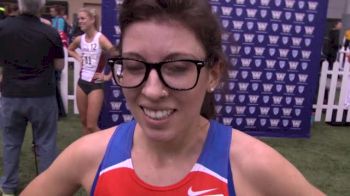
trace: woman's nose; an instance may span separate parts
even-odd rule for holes
[[[156,100],[161,98],[164,97],[164,92],[166,88],[166,87],[161,80],[156,70],[152,69],[149,74],[147,79],[142,87],[142,94],[151,99],[152,99]]]

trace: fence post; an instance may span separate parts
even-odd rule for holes
[[[64,67],[61,73],[60,87],[60,91],[64,108],[67,114],[68,112],[68,52],[66,48],[64,46]]]
[[[76,93],[77,83],[79,78],[80,68],[81,65],[80,64],[76,59],[72,58],[72,59],[74,63],[74,93],[73,91],[74,98],[73,96],[74,104],[74,114],[78,114],[79,113],[78,111],[77,104]]]
[[[316,105],[312,106],[316,109],[315,114],[315,121],[321,121],[321,117],[323,109],[323,102],[325,94],[327,78],[327,72],[329,65],[330,64],[326,61],[324,61],[321,66],[321,72],[319,81],[319,85],[318,92],[317,101]]]

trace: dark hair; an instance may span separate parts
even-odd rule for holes
[[[120,12],[119,18],[121,33],[121,38],[120,45],[123,45],[123,35],[126,29],[130,24],[141,21],[157,20],[162,21],[175,21],[179,22],[192,31],[203,46],[206,53],[207,60],[209,61],[208,66],[219,65],[222,73],[225,73],[227,62],[221,44],[221,27],[215,15],[211,11],[211,7],[207,0],[124,0]],[[201,110],[201,115],[209,119],[215,117],[215,109],[213,95],[212,93],[206,93],[204,101]]]

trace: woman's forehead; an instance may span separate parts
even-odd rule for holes
[[[179,22],[161,21],[163,22],[155,21],[144,21],[142,22],[136,22],[128,26],[125,30],[123,35],[122,46],[122,52],[141,52],[143,49],[145,53],[149,52],[166,53],[181,53],[192,54],[201,57],[205,54],[202,45],[196,37],[194,33]]]

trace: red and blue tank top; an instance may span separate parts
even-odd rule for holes
[[[136,174],[133,168],[131,157],[132,142],[136,124],[135,120],[119,125],[110,140],[103,159],[96,174],[91,190],[90,195],[95,196],[117,196],[121,195],[144,196],[200,196],[204,195],[227,196],[235,196],[235,192],[234,188],[230,163],[230,149],[232,133],[232,128],[223,125],[215,121],[210,121],[210,125],[207,137],[202,151],[199,158],[191,170],[181,181],[169,186],[153,186],[142,181]]]

